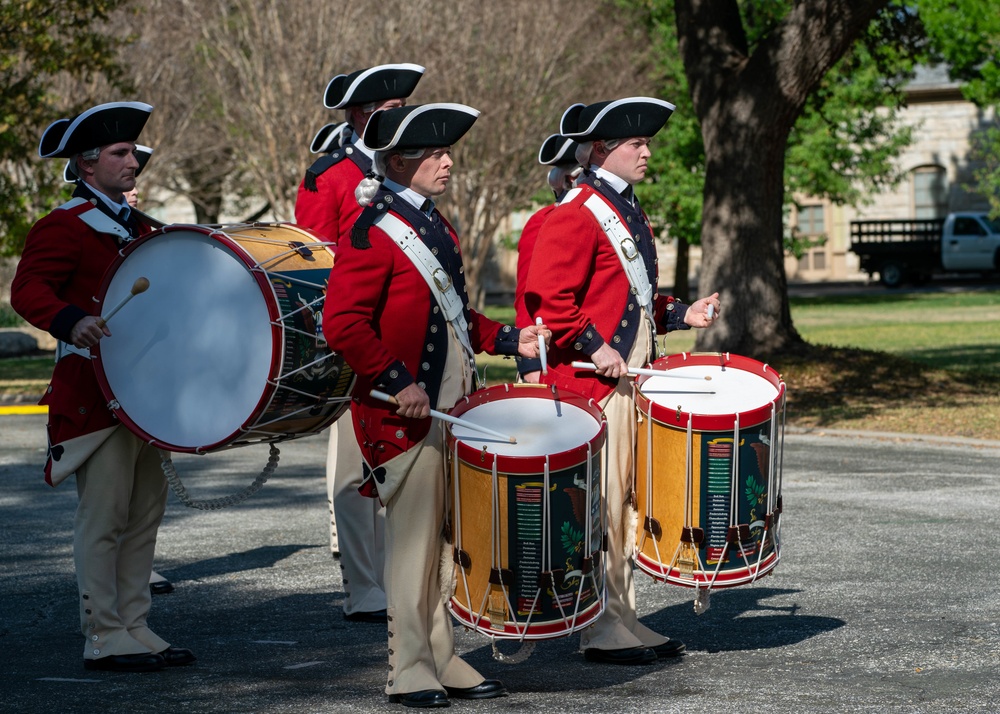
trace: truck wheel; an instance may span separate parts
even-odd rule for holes
[[[904,282],[905,272],[903,266],[899,263],[895,262],[889,262],[882,265],[880,272],[880,282],[885,286],[891,288],[897,288]]]

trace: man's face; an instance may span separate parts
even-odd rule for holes
[[[649,147],[650,137],[634,137],[627,139],[621,140],[619,144],[605,154],[602,160],[595,163],[633,185],[643,180],[647,171],[647,163],[651,153]]]
[[[135,171],[140,165],[134,154],[135,146],[134,142],[119,142],[102,147],[96,160],[81,160],[85,181],[113,200],[120,200],[123,194],[135,188]]]
[[[424,150],[424,155],[418,159],[403,159],[403,168],[397,175],[391,177],[399,183],[410,188],[422,196],[429,198],[439,196],[445,192],[450,178],[450,168],[454,165],[451,156],[451,146]]]
[[[366,126],[372,114],[376,111],[403,107],[407,104],[405,98],[395,98],[374,103],[370,111],[366,111],[360,106],[352,107],[352,113],[347,118],[352,127],[356,130],[359,135],[363,135]]]

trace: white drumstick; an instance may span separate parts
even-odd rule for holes
[[[709,320],[713,319],[715,312],[715,308],[714,304],[709,303],[707,310],[707,315]]]
[[[541,366],[541,371],[543,375],[547,375],[547,359],[545,341],[543,336],[539,333],[538,338]],[[544,323],[540,316],[536,318],[536,326],[540,326]]]
[[[107,314],[101,317],[97,322],[97,326],[103,328],[110,319],[136,295],[146,291],[150,284],[148,279],[144,277],[140,277],[134,282],[130,292],[126,297]]]
[[[712,377],[708,374],[703,377],[698,377],[687,375],[677,375],[671,374],[666,370],[658,370],[642,368],[628,368],[628,374],[634,376],[644,376],[667,377],[674,379],[682,379],[698,381],[711,381]],[[570,364],[577,369],[598,370],[595,364],[581,361],[574,361]]]
[[[490,429],[457,417],[431,409],[430,412],[431,417],[476,431],[489,434],[509,442],[513,444],[517,443],[516,438]],[[374,398],[392,404],[398,404],[397,400],[392,396],[378,390],[371,390],[370,395]]]

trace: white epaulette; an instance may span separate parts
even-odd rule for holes
[[[58,209],[68,210],[79,206],[85,203],[90,204],[91,209],[77,214],[77,217],[97,232],[114,235],[124,241],[131,240],[131,236],[125,228],[101,211],[87,199],[81,197],[77,197],[58,207]]]

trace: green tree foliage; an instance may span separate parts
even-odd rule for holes
[[[62,96],[57,87],[69,85],[69,78],[90,82],[101,76],[116,87],[122,87],[122,73],[114,58],[117,47],[126,39],[108,32],[110,14],[129,0],[90,0],[86,2],[59,0],[0,0],[0,129],[0,255],[20,254],[27,231],[38,216],[56,205],[67,195],[68,189],[61,179],[62,163],[37,159],[37,149],[41,134],[53,120],[77,113],[93,102],[89,96]]]
[[[963,95],[987,112],[991,112],[995,123],[1000,111],[1000,13],[995,3],[990,0],[920,0],[916,6],[930,42],[928,54],[930,60],[943,62],[948,66],[951,77],[962,82]],[[973,189],[989,198],[995,216],[1000,214],[1000,129],[995,125],[982,127],[973,137],[973,158],[983,162],[983,167],[974,173],[978,184]]]
[[[910,77],[918,47],[910,38],[919,36],[912,15],[887,12],[832,70],[810,96],[789,137],[785,168],[786,205],[792,205],[796,195],[827,198],[838,204],[860,205],[871,194],[896,183],[901,177],[892,160],[911,142],[911,131],[897,126],[897,112],[903,103],[899,87]],[[674,0],[646,0],[644,11],[656,48],[661,95],[678,106],[667,127],[656,139],[650,180],[638,190],[648,213],[680,243],[700,243],[705,162],[700,126],[694,114],[677,42]],[[781,21],[791,6],[783,0],[741,0],[740,7],[751,53]],[[793,232],[786,230],[786,248],[795,253],[805,246]],[[677,275],[674,284],[683,284],[685,276]]]

